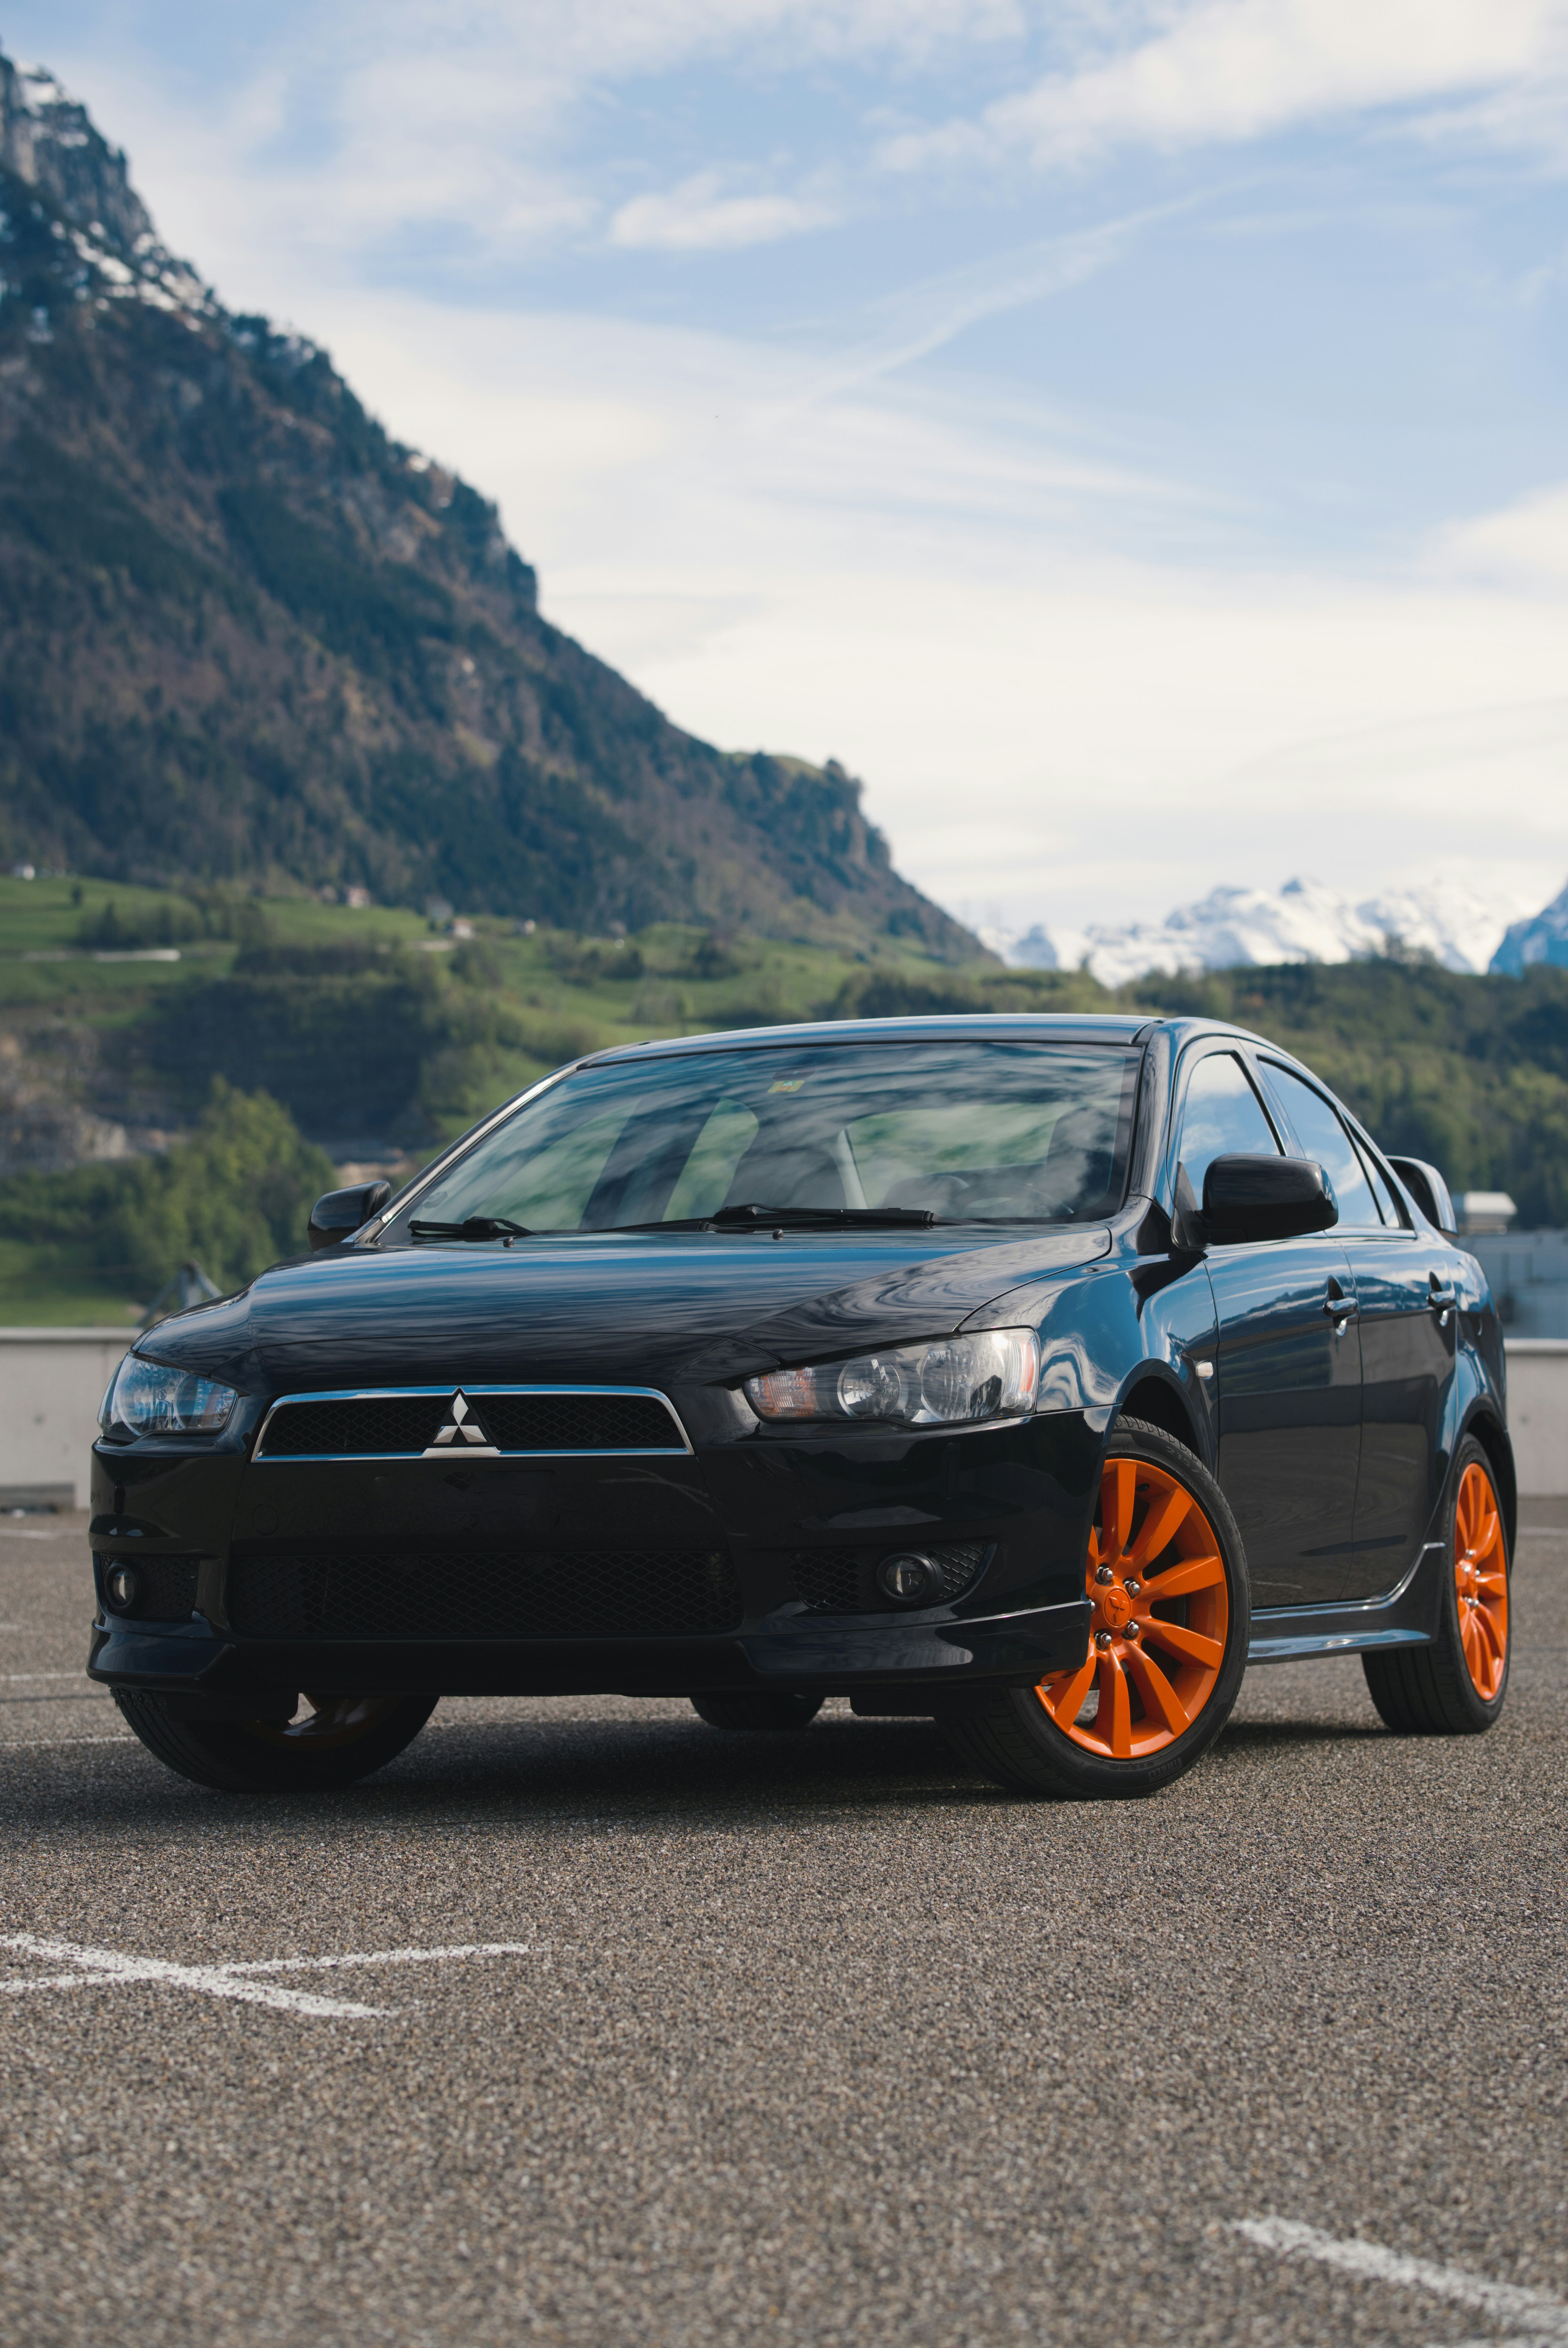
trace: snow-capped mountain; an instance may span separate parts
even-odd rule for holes
[[[1532,918],[1511,924],[1489,966],[1495,973],[1520,976],[1527,966],[1542,963],[1568,967],[1568,886],[1541,911]]]
[[[1522,958],[1568,960],[1568,891],[1532,922],[1517,919],[1523,910],[1517,894],[1480,891],[1449,879],[1356,901],[1317,882],[1295,879],[1277,891],[1221,886],[1198,902],[1176,908],[1163,922],[1072,928],[1038,924],[1024,932],[981,929],[983,941],[1010,964],[1040,968],[1087,967],[1104,984],[1118,985],[1145,973],[1296,962],[1337,962],[1389,952],[1394,946],[1429,955],[1455,971],[1484,972],[1507,947],[1507,940],[1532,936],[1556,916],[1556,953],[1537,942]]]

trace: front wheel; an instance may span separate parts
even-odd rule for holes
[[[412,1742],[436,1706],[437,1695],[422,1694],[305,1695],[290,1720],[210,1721],[181,1718],[166,1697],[155,1693],[115,1689],[116,1704],[142,1744],[167,1766],[194,1783],[225,1791],[278,1793],[328,1791],[353,1783],[384,1766]]]
[[[1108,1441],[1085,1565],[1086,1590],[1094,1610],[1086,1660],[1030,1689],[1006,1690],[979,1711],[943,1724],[948,1740],[959,1756],[1009,1788],[1061,1797],[1116,1797],[1152,1793],[1187,1770],[1219,1735],[1232,1709],[1245,1672],[1250,1636],[1250,1590],[1241,1537],[1221,1489],[1194,1452],[1157,1427],[1124,1418]]]
[[[1504,1707],[1511,1656],[1510,1573],[1507,1537],[1490,1461],[1479,1441],[1466,1437],[1457,1455],[1439,1604],[1437,1635],[1430,1645],[1364,1654],[1363,1670],[1373,1703],[1388,1726],[1401,1734],[1476,1734],[1490,1728]]]

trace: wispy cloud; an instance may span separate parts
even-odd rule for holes
[[[823,202],[788,196],[723,194],[721,173],[709,170],[693,175],[666,193],[647,193],[628,201],[614,214],[609,225],[609,242],[620,247],[672,251],[732,250],[774,241],[830,224],[835,214]]]
[[[1052,73],[968,118],[887,139],[879,151],[884,164],[899,171],[1024,156],[1038,165],[1074,164],[1106,149],[1132,145],[1167,149],[1255,139],[1316,118],[1509,88],[1568,67],[1568,8],[1563,0],[1200,0],[1161,32],[1075,70]]]
[[[948,345],[981,321],[1065,293],[1112,265],[1147,228],[1203,201],[1194,197],[1104,221],[1090,228],[1013,248],[979,263],[919,282],[877,302],[873,312],[874,331],[825,366],[793,397],[771,413],[779,417],[841,395],[911,365]]]

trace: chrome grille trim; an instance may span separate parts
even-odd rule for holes
[[[661,1390],[645,1386],[551,1383],[503,1383],[472,1384],[456,1381],[433,1385],[323,1390],[279,1395],[269,1406],[251,1452],[252,1464],[331,1464],[359,1460],[416,1460],[435,1456],[449,1463],[454,1459],[559,1457],[582,1458],[669,1457],[679,1452],[692,1457],[694,1449],[672,1402]],[[657,1402],[669,1416],[674,1439],[668,1446],[607,1446],[432,1453],[426,1450],[323,1453],[271,1453],[265,1448],[268,1431],[276,1414],[286,1407],[332,1402],[404,1400],[426,1397],[435,1402],[449,1401],[459,1392],[478,1401],[487,1396],[545,1396],[631,1397]]]

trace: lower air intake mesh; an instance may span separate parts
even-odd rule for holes
[[[692,1550],[497,1553],[465,1551],[281,1554],[235,1548],[227,1577],[227,1612],[236,1632],[256,1638],[387,1640],[607,1639],[723,1633],[738,1627],[743,1612],[740,1587],[727,1555]]]
[[[103,1591],[105,1576],[113,1565],[129,1567],[136,1578],[135,1592],[128,1604],[106,1605],[106,1612],[118,1618],[171,1622],[186,1620],[195,1609],[199,1570],[202,1560],[196,1555],[145,1556],[118,1552],[112,1554],[94,1553],[99,1591]]]
[[[875,1550],[796,1550],[788,1560],[796,1592],[808,1612],[823,1614],[886,1613],[894,1604],[876,1583],[876,1569],[886,1557],[904,1552],[885,1549]],[[938,1546],[911,1541],[905,1550],[931,1559],[943,1577],[941,1602],[951,1602],[967,1592],[978,1578],[989,1544],[979,1542]]]

